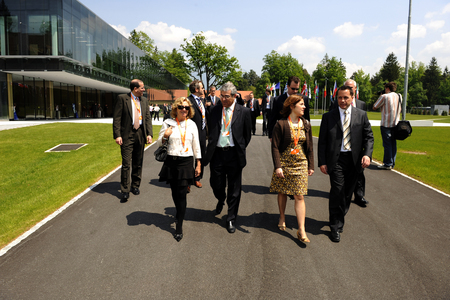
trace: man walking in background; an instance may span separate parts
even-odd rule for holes
[[[122,94],[118,96],[114,107],[113,124],[113,133],[115,141],[121,148],[122,161],[121,178],[122,203],[128,201],[130,190],[135,196],[140,194],[139,188],[141,182],[144,147],[146,143],[151,143],[153,134],[152,127],[152,122],[148,106],[148,101],[143,95],[145,91],[144,83],[141,80],[135,79],[130,82],[130,88],[131,92],[127,94]],[[131,169],[131,183],[130,180],[130,167]]]

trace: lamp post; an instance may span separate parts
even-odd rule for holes
[[[411,17],[411,8],[412,0],[410,0],[409,3],[409,7],[408,26],[407,37],[406,58],[405,73],[404,86],[404,90],[402,108],[402,120],[405,120],[406,116],[406,108],[408,89],[408,81],[409,61],[409,55],[410,37]]]

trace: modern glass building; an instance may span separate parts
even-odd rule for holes
[[[187,89],[184,84],[162,67],[155,62],[127,39],[78,1],[74,0],[0,0],[0,120],[27,119],[45,119],[79,117],[97,117],[96,111],[100,104],[103,116],[111,116],[113,104],[117,94],[129,91],[129,83],[131,79],[138,78],[143,80],[148,90],[155,89],[171,94],[173,89]]]

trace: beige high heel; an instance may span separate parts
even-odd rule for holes
[[[297,232],[297,236],[300,241],[306,243],[310,243],[310,239],[309,241],[308,237],[304,237],[302,238],[299,229]]]

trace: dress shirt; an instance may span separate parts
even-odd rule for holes
[[[394,92],[389,92],[391,93],[381,95],[377,100],[373,106],[374,110],[381,107],[381,119],[380,126],[390,128],[395,127],[400,119],[401,105],[399,105],[399,99],[401,102],[401,95],[397,94]]]
[[[340,106],[339,109],[340,115],[342,127],[343,128],[345,117],[345,110],[343,110]],[[347,108],[349,121],[349,126],[351,126],[351,113],[352,105],[351,105]],[[344,149],[344,137],[343,135],[341,146],[341,152],[346,152],[351,151],[351,149],[349,150]]]
[[[163,123],[161,129],[159,133],[158,142],[158,147],[162,145],[163,141],[162,139],[164,135],[165,130],[171,126],[173,126],[171,135],[168,140],[168,148],[167,153],[172,156],[187,157],[194,156],[195,159],[201,159],[201,152],[198,131],[196,124],[191,120],[187,118],[187,122],[183,121],[179,123],[182,131],[184,132],[187,123],[186,136],[185,143],[185,148],[182,145],[180,130],[177,123],[176,119],[166,119]],[[184,149],[188,148],[188,151],[186,153]]]
[[[140,100],[137,96],[136,98],[132,92],[131,94],[132,99],[131,101],[132,105],[133,119],[132,125],[134,125],[135,115],[136,108],[135,107],[135,101],[134,103],[133,98],[140,106]],[[140,120],[139,122],[141,126],[142,124],[142,107],[140,107],[141,110],[139,118]]]
[[[229,137],[230,147],[234,147],[235,145],[233,140],[232,131],[231,127],[232,119],[230,120],[229,131]],[[233,113],[233,114],[232,118],[234,115],[234,110],[236,103],[236,101],[234,101],[232,105],[229,107]],[[222,108],[222,119],[221,123],[222,125],[221,129],[224,125],[223,114],[223,110],[226,108]],[[220,141],[221,137],[220,135],[217,143],[217,147],[221,148],[220,144]],[[220,132],[221,134],[221,131]]]

